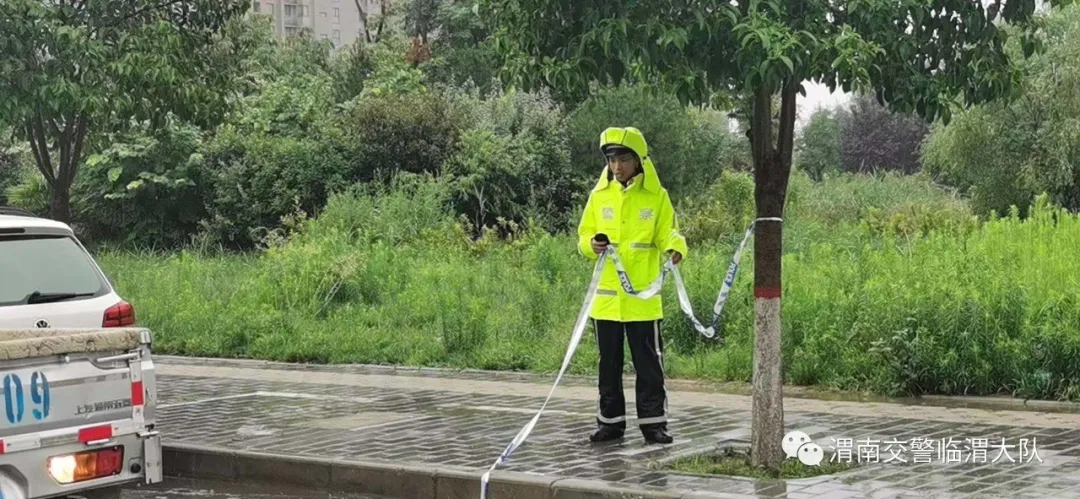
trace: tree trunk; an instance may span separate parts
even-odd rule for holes
[[[88,118],[85,114],[62,118],[58,121],[54,118],[39,112],[25,121],[25,128],[36,163],[50,190],[49,218],[65,223],[71,223],[70,191],[78,172],[78,167],[82,157],[82,152],[88,129]],[[53,149],[58,153],[54,169]]]
[[[360,0],[355,0],[355,4],[358,10],[360,23],[363,25],[364,34],[364,38],[367,44],[372,43],[372,39],[371,34],[368,28],[368,18],[367,14],[363,8]]]
[[[58,182],[50,190],[49,218],[63,223],[70,224],[71,219],[70,198],[70,186],[62,186]]]
[[[752,465],[779,469],[785,457],[782,447],[784,428],[782,384],[781,319],[781,299],[782,223],[775,221],[759,221],[755,233],[754,293],[755,297],[752,422],[751,443]],[[761,88],[755,95],[751,135],[755,172],[755,204],[758,218],[782,217],[791,165],[796,83],[789,80],[782,90],[781,114],[776,148],[772,143],[772,88]]]

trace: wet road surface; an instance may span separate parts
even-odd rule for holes
[[[151,486],[129,487],[123,491],[122,499],[290,499],[392,499],[382,496],[322,492],[309,489],[261,484],[241,484],[243,483],[183,479],[166,477],[162,483]]]

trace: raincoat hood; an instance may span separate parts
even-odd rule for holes
[[[648,153],[648,146],[641,131],[632,127],[621,128],[612,127],[603,131],[600,138],[600,148],[602,153],[607,146],[620,146],[632,150],[638,157],[643,171],[641,180],[643,188],[658,194],[661,190],[660,180],[654,165]],[[607,188],[613,177],[606,164],[593,191],[598,191]]]

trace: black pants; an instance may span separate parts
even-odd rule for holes
[[[639,426],[644,430],[652,427],[667,428],[667,405],[662,358],[663,347],[659,329],[661,321],[633,322],[619,322],[594,320],[594,328],[600,355],[599,368],[599,404],[597,420],[599,426],[622,430],[626,429],[625,402],[622,382],[624,351],[624,336],[629,344],[636,377],[636,407]]]

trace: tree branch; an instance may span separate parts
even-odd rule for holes
[[[37,166],[51,188],[55,183],[56,179],[51,163],[49,155],[48,144],[43,132],[33,118],[28,118],[26,125],[31,145],[35,158]]]
[[[75,118],[74,123],[74,129],[73,150],[70,160],[72,162],[69,169],[69,176],[67,179],[68,185],[72,185],[81,164],[81,157],[86,137],[89,127],[89,117],[84,113]]]
[[[367,14],[362,7],[360,0],[354,0],[359,14],[360,20],[363,25],[365,39],[368,44],[372,42],[370,31],[368,28],[368,18]]]
[[[388,10],[388,0],[380,0],[380,9],[379,22],[376,34],[375,42],[382,38],[381,37],[382,32],[385,25],[385,21]]]
[[[161,4],[154,6],[150,6],[139,9],[132,13],[120,19],[119,23],[123,23],[130,19],[140,15],[147,12],[164,8],[173,6],[173,5],[181,3],[186,0],[167,0]]]
[[[756,170],[773,154],[772,129],[772,90],[767,84],[756,90],[754,97],[752,109],[751,131],[752,152]]]
[[[98,26],[94,26],[94,29],[88,31],[87,36],[88,40],[93,38],[93,36],[99,33],[102,28],[111,28],[116,27],[139,15],[155,10],[170,7],[173,5],[181,3],[186,0],[168,0],[156,6],[149,6],[139,9],[124,16],[110,24],[103,24]]]
[[[38,166],[39,170],[42,170],[41,165],[43,164],[43,160],[38,149],[34,132],[29,118],[24,125],[29,141],[31,147],[31,151],[34,157],[36,166]],[[43,175],[44,171],[42,171]]]
[[[50,118],[50,120],[57,133],[57,144],[60,152],[59,165],[59,177],[66,186],[66,166],[70,161],[72,124],[68,119],[62,132],[56,125],[54,120]]]
[[[794,125],[796,117],[796,110],[797,90],[799,83],[795,78],[789,78],[782,91],[782,98],[780,114],[780,122],[778,142],[779,156],[782,167],[790,167],[792,160],[794,132]]]
[[[59,137],[62,133],[59,127],[59,126],[54,118],[50,117],[48,121],[54,134]]]

